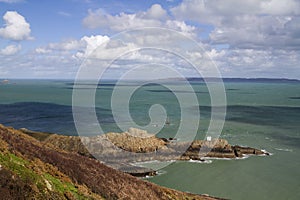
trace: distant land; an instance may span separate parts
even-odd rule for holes
[[[284,83],[300,83],[300,80],[296,79],[278,78],[223,78],[221,79],[225,82],[267,82],[265,83],[269,82]],[[189,81],[204,81],[204,78],[202,78],[191,77],[186,79]],[[208,81],[212,81],[219,80],[219,78],[209,77],[210,78],[205,78]]]
[[[224,82],[256,82],[269,83],[267,82],[274,83],[300,83],[300,79],[279,78],[221,78]],[[217,77],[209,77],[205,78],[199,77],[186,77],[185,79],[181,78],[175,78],[155,79],[162,82],[169,81],[181,81],[186,80],[192,82],[196,82],[213,81],[220,81],[220,78]],[[10,79],[4,78],[0,78],[0,84],[8,84],[15,80],[25,80],[23,81],[30,80],[38,80],[42,81],[43,80],[64,81],[71,81],[71,82],[67,84],[71,86],[75,85],[72,81],[75,79],[20,79],[14,78]],[[97,84],[100,86],[101,85],[106,86],[115,86],[114,82],[120,81],[117,79],[101,79],[101,83]],[[147,79],[139,79],[133,80],[129,79],[131,80],[121,80],[128,83],[137,81],[138,82],[143,81],[147,81]],[[89,79],[91,80],[79,80],[82,81],[88,81],[83,85],[94,85],[95,80]],[[153,78],[148,80],[153,81]],[[109,85],[108,84],[107,82],[109,82]]]

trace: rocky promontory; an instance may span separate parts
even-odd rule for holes
[[[74,152],[87,157],[96,158],[102,162],[114,168],[127,173],[137,176],[155,175],[156,171],[149,169],[132,165],[133,163],[157,160],[158,161],[185,160],[194,160],[201,161],[207,158],[229,158],[233,159],[237,158],[241,158],[247,155],[270,155],[267,153],[258,149],[250,147],[244,147],[236,145],[230,145],[227,140],[223,139],[199,140],[195,140],[191,142],[178,140],[175,138],[159,138],[154,135],[147,132],[147,131],[134,128],[130,128],[128,131],[121,133],[117,133],[111,132],[101,135],[89,137],[65,136],[54,134],[48,134],[31,131],[22,128],[21,131],[39,139],[45,145],[64,150],[70,152]]]
[[[236,145],[230,145],[227,140],[223,139],[197,140],[190,142],[176,140],[176,138],[158,138],[154,135],[147,133],[146,131],[133,128],[129,128],[128,132],[120,133],[109,133],[104,136],[115,146],[128,152],[139,153],[145,153],[145,159],[154,152],[157,154],[161,154],[155,159],[162,160],[170,159],[177,160],[200,160],[206,157],[221,158],[241,158],[247,155],[269,155],[268,153],[258,149],[250,147],[244,147]],[[178,156],[177,153],[182,153]]]

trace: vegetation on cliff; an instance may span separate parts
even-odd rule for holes
[[[44,143],[18,130],[0,125],[0,195],[5,199],[141,199],[216,199],[211,197],[182,192],[162,187],[156,185],[129,175],[106,166],[95,159],[84,156],[74,152],[68,152],[51,144]],[[49,136],[38,139],[46,141]]]

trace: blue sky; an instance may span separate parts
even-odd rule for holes
[[[241,77],[300,78],[300,4],[299,0],[253,0],[249,1],[229,0],[170,0],[166,1],[140,0],[121,1],[93,0],[56,0],[52,1],[22,0],[0,0],[0,78],[74,78],[81,64],[94,49],[106,42],[112,42],[115,35],[123,31],[133,30],[137,28],[156,27],[171,29],[179,32],[199,43],[204,50],[200,54],[194,49],[187,50],[192,58],[196,57],[204,71],[208,69],[205,65],[204,54],[216,63],[221,74],[225,77]],[[193,76],[194,71],[167,56],[161,59],[153,52],[144,52],[140,51],[121,62],[111,70],[110,76],[124,73],[135,63],[156,63],[171,66],[188,76]],[[114,46],[112,50],[110,45],[98,49],[99,59],[105,61],[113,55],[118,57],[117,52],[129,50],[131,46],[140,47],[139,41],[146,39],[145,33],[129,41],[125,41],[119,46]],[[181,41],[176,38],[169,36],[167,37],[157,37],[154,42],[162,43],[168,41],[165,45],[173,46]],[[153,34],[159,36],[164,35],[163,31]],[[147,77],[147,72],[143,75]]]

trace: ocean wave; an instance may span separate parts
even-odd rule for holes
[[[265,139],[270,141],[274,141],[274,140],[268,137],[265,137]]]
[[[243,157],[237,157],[233,159],[241,160],[249,158],[251,155],[247,154],[242,154]]]
[[[163,170],[158,170],[156,173],[157,176],[162,175],[167,173],[167,171]]]
[[[273,148],[278,151],[292,152],[293,152],[293,149],[289,149],[285,148],[286,149],[280,148]]]
[[[255,155],[246,154],[242,154],[243,157],[228,158],[224,158],[212,157],[203,157],[200,159],[207,160],[228,160],[226,161],[231,160],[241,160],[249,158],[250,157]]]
[[[168,163],[172,163],[176,161],[176,160],[161,161],[159,160],[151,160],[149,161],[144,161],[131,163],[132,165],[137,166],[149,164],[157,164]]]
[[[198,160],[193,160],[191,159],[187,162],[193,163],[197,163],[204,164],[202,163],[208,164],[212,163],[212,160],[208,159]]]
[[[224,158],[210,157],[203,157],[200,159],[207,160],[234,160],[237,158]]]

